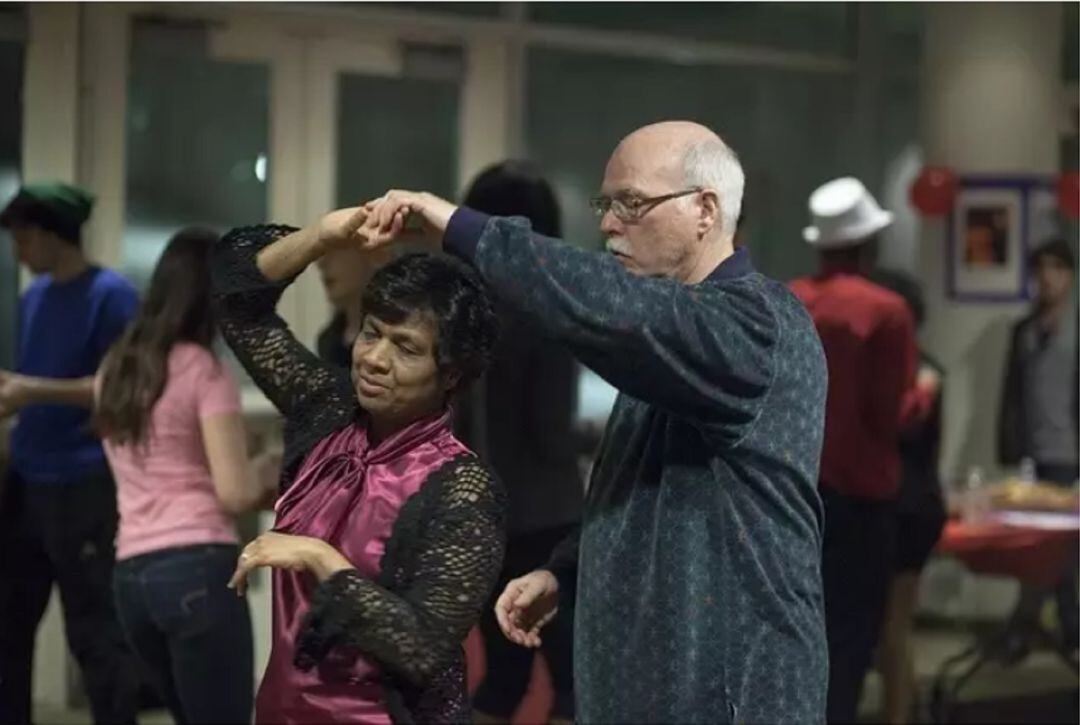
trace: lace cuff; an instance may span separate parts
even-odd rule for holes
[[[211,265],[219,325],[224,338],[255,383],[286,418],[286,449],[284,472],[288,476],[316,442],[356,418],[358,405],[348,372],[321,360],[297,340],[275,309],[282,292],[292,280],[268,281],[257,266],[256,256],[261,249],[293,232],[296,228],[277,225],[238,228],[230,232],[215,246]]]

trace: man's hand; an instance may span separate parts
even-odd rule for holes
[[[368,217],[360,231],[366,240],[365,248],[377,248],[395,242],[409,242],[438,250],[441,245],[443,235],[457,207],[449,202],[426,192],[415,192],[399,190],[391,190],[382,197],[364,204]]]
[[[539,631],[553,619],[558,609],[558,582],[552,572],[545,570],[538,570],[516,579],[510,581],[495,604],[495,613],[499,626],[506,637],[517,644],[531,648],[538,648],[541,644]]]
[[[31,402],[31,392],[32,388],[31,379],[23,375],[0,369],[0,419],[4,419],[16,413],[23,407]]]

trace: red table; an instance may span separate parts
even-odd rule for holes
[[[1020,527],[993,522],[974,525],[951,519],[946,525],[937,547],[937,552],[958,558],[972,572],[986,575],[1012,577],[1022,582],[1050,588],[1057,583],[1075,558],[1080,540],[1080,528],[1061,530],[1048,530]]]
[[[959,559],[971,572],[984,575],[1010,577],[1023,583],[1049,589],[1056,585],[1076,563],[1080,536],[1080,519],[1075,526],[1066,520],[1066,528],[1040,528],[1005,524],[995,520],[993,513],[987,523],[967,524],[955,519],[947,522],[936,552]],[[1011,620],[990,636],[978,638],[971,646],[942,664],[934,680],[932,700],[933,719],[937,722],[948,722],[950,710],[964,685],[988,662],[1001,658],[1006,651],[1003,644],[1016,634]],[[1056,638],[1041,630],[1036,637],[1055,650],[1071,669],[1078,671],[1078,664],[1073,653]],[[970,663],[949,685],[950,671],[965,662]]]

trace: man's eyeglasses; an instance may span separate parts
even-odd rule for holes
[[[672,193],[653,197],[642,197],[632,194],[618,194],[612,197],[600,196],[590,199],[589,204],[597,217],[602,217],[610,210],[618,220],[627,223],[634,223],[639,221],[644,215],[663,202],[703,191],[703,187],[697,186]]]

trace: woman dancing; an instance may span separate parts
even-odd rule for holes
[[[208,230],[189,228],[174,235],[160,257],[136,319],[107,355],[97,376],[95,417],[116,482],[119,515],[113,588],[120,621],[128,640],[177,723],[247,723],[252,709],[253,642],[249,608],[225,589],[239,551],[233,516],[272,502],[271,491],[262,489],[250,473],[239,391],[226,367],[210,350],[217,330],[211,312],[210,253],[219,236]]]
[[[273,310],[282,292],[296,275],[327,251],[359,243],[353,234],[364,218],[356,209],[333,212],[306,230],[267,225],[233,230],[217,247],[213,267],[223,335],[260,388],[285,416],[285,455],[275,529],[254,540],[241,555],[232,583],[242,593],[246,575],[258,567],[273,567],[273,628],[271,656],[256,699],[257,722],[461,722],[469,719],[462,642],[477,620],[499,572],[504,546],[505,497],[489,470],[452,435],[448,399],[485,369],[498,326],[488,294],[477,276],[450,259],[425,254],[405,256],[380,269],[364,292],[362,329],[353,347],[351,373],[323,362],[300,344]]]

